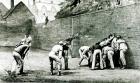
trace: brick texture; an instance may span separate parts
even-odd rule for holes
[[[139,52],[140,54],[139,46],[140,48],[140,42],[139,44],[140,38],[140,14],[139,10],[140,8],[140,4],[135,4],[129,6],[112,9],[105,11],[101,11],[94,13],[89,13],[75,16],[66,18],[58,19],[54,21],[48,23],[48,25],[43,29],[39,31],[42,32],[38,35],[40,35],[41,43],[41,48],[43,48],[45,49],[52,46],[57,42],[66,38],[70,35],[72,34],[79,33],[80,35],[79,39],[75,39],[72,44],[73,50],[73,57],[79,57],[78,52],[79,47],[83,45],[92,45],[104,38],[108,36],[111,33],[117,33],[118,35],[122,35],[127,42],[129,46],[129,50],[126,56],[128,67],[133,68],[140,68],[140,60],[139,62],[140,57]]]

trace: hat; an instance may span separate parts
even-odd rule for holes
[[[63,41],[60,41],[59,44],[62,45],[63,45]]]
[[[119,34],[117,37],[118,38],[122,38]]]
[[[32,40],[33,39],[29,36],[26,41],[28,43],[30,43]]]

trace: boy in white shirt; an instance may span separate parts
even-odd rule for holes
[[[50,53],[49,54],[50,66],[51,66],[50,71],[51,69],[51,73],[53,76],[53,62],[54,60],[57,64],[58,70],[58,75],[60,76],[61,75],[62,63],[61,61],[63,48],[63,42],[61,41],[60,40],[59,45],[57,45],[53,46],[53,47]]]

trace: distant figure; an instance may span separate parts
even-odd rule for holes
[[[117,0],[117,4],[115,5],[120,5],[121,4],[120,0]]]
[[[76,7],[78,3],[82,2],[79,0],[73,0],[71,5],[69,6],[73,6]]]
[[[63,48],[63,42],[61,41],[60,40],[59,45],[57,45],[53,46],[53,47],[50,53],[49,53],[50,67],[51,65],[50,69],[52,76],[54,74],[53,71],[53,62],[54,60],[57,64],[58,73],[59,77],[61,75],[62,63],[61,61]]]

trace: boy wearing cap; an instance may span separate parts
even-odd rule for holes
[[[29,49],[30,48],[32,39],[30,38],[28,38],[28,40],[24,38],[25,39],[21,39],[23,40],[17,45],[16,46],[16,47],[13,52],[13,56],[15,60],[15,63],[13,63],[11,73],[11,75],[15,76],[15,75],[19,74],[23,74],[24,60],[25,56],[26,56]]]
[[[63,42],[61,41],[60,40],[59,45],[57,45],[53,46],[53,47],[50,53],[49,54],[50,66],[51,66],[50,69],[52,76],[54,74],[53,71],[53,62],[54,60],[57,64],[58,72],[59,77],[61,75],[62,63],[61,61],[63,48]]]
[[[28,44],[23,43],[23,44],[15,48],[13,52],[13,56],[16,62],[16,64],[13,64],[11,72],[11,74],[15,75],[20,74],[22,74],[23,73],[23,69],[24,61],[23,61],[26,54],[27,53],[26,48],[27,50],[29,46],[28,45]]]

